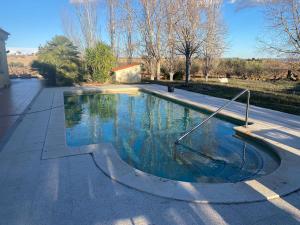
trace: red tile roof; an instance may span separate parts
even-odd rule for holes
[[[114,68],[113,67],[111,71],[114,72],[121,70],[122,70],[132,67],[139,65],[142,65],[139,63],[134,63],[132,64],[131,64],[120,66]]]

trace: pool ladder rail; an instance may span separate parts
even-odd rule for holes
[[[180,137],[175,141],[175,144],[179,144],[182,139],[183,139],[193,132],[197,129],[204,125],[206,123],[212,118],[229,105],[240,97],[246,93],[247,93],[247,102],[246,106],[245,125],[246,129],[248,126],[249,109],[250,105],[250,91],[249,89],[245,89],[221,107],[200,123],[187,131]]]

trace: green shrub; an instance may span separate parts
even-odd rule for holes
[[[184,76],[185,76],[185,72],[181,71],[176,71],[173,76],[173,80],[183,80]]]
[[[170,78],[170,72],[168,67],[164,64],[163,63],[160,70],[161,74],[165,80],[169,80]]]
[[[197,62],[193,62],[191,66],[191,71],[189,72],[193,75],[194,75],[198,74],[201,68],[201,67]]]
[[[163,66],[162,64],[160,71],[162,76],[163,75],[165,77],[169,75],[169,71],[167,67],[163,64]]]
[[[37,52],[38,59],[32,63],[32,68],[38,71],[42,75],[49,81],[51,85],[56,85],[57,82],[60,85],[69,85],[80,80],[80,64],[81,64],[77,48],[70,40],[63,36],[56,36],[44,46],[40,47],[38,53]]]
[[[262,75],[264,71],[264,69],[262,61],[258,60],[253,60],[233,59],[225,59],[227,60],[222,60],[219,64],[217,68],[217,73],[221,75],[225,75],[228,77],[235,76],[244,78],[253,77],[255,76],[258,77]]]
[[[56,69],[54,65],[47,63],[42,62],[37,60],[34,60],[31,65],[31,68],[34,70],[38,71],[40,75],[42,75],[48,82],[48,84],[53,85],[57,84],[56,83]]]
[[[258,61],[247,61],[246,68],[247,77],[251,77],[255,76],[256,77],[260,77],[263,73],[264,68],[263,67],[262,62]]]
[[[110,71],[112,68],[116,63],[116,58],[115,58],[111,49],[109,46],[102,43],[99,43],[93,48],[86,49],[85,57],[85,61],[87,69],[87,72],[89,76],[92,81],[103,82],[105,82],[109,80],[110,76]]]
[[[176,80],[183,80],[185,75],[185,62],[182,60],[176,60],[174,64],[174,74],[173,79]],[[161,64],[161,71],[160,69],[161,75],[165,78],[163,79],[169,80],[170,78],[170,69],[167,65],[166,62],[163,62],[162,66]],[[191,66],[191,74],[194,75],[200,72],[201,67],[198,62],[193,62]]]

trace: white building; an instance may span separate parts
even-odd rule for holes
[[[10,82],[9,77],[7,59],[7,55],[6,51],[5,42],[7,40],[9,33],[0,28],[0,88],[6,87],[9,86]]]
[[[112,69],[112,79],[114,82],[123,83],[137,83],[141,82],[141,65],[139,64],[130,64],[132,65],[128,65],[115,68]]]

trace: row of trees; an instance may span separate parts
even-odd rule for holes
[[[49,43],[39,50],[39,63],[50,71],[55,71],[59,77],[67,73],[66,77],[74,81],[82,78],[94,81],[105,81],[108,77],[109,71],[116,59],[121,56],[126,57],[130,64],[134,57],[143,57],[144,65],[152,80],[161,78],[162,63],[164,63],[164,72],[172,79],[176,71],[176,62],[184,58],[185,64],[185,82],[189,82],[193,57],[201,58],[203,62],[202,69],[204,76],[208,78],[215,61],[223,54],[226,44],[226,28],[223,23],[221,11],[223,0],[103,0],[71,0],[72,11],[63,13],[63,24],[66,37],[61,44],[62,37],[53,40],[56,45],[62,45],[62,47],[53,48],[53,43]],[[262,41],[266,49],[278,52],[295,56],[300,56],[300,27],[299,0],[264,0],[259,2],[264,8],[270,25],[272,36],[268,36],[266,41]],[[107,29],[111,48],[104,44],[100,34],[99,21],[102,17],[99,11],[99,4],[105,4],[107,19]],[[71,57],[66,57],[66,54],[71,54]],[[248,7],[244,3],[241,7]],[[65,64],[70,65],[68,69]],[[56,65],[54,69],[51,65]],[[76,76],[73,74],[82,74]]]
[[[193,57],[203,57],[206,61],[205,65],[206,77],[208,77],[213,60],[221,56],[225,47],[224,41],[226,32],[225,26],[222,22],[221,13],[222,0],[141,0],[137,1],[129,0],[106,0],[107,28],[110,41],[110,45],[116,57],[123,56],[127,58],[130,64],[134,56],[142,57],[146,68],[152,79],[160,79],[161,68],[162,60],[167,61],[170,78],[174,73],[174,66],[175,58],[182,56],[185,58],[185,65],[186,83],[190,78],[190,70]],[[73,0],[71,3],[75,13],[72,15],[64,14],[63,19],[64,29],[67,36],[82,50],[93,46],[101,39],[98,28],[98,19],[99,15],[97,10],[98,4],[104,4],[100,1],[82,0],[78,1]]]
[[[256,79],[262,79],[260,78],[268,79],[272,79],[275,77],[279,77],[281,78],[286,77],[286,67],[290,65],[286,62],[280,63],[284,65],[271,65],[276,64],[275,60],[270,62],[266,60],[244,59],[234,58],[228,59],[220,59],[214,62],[210,68],[211,78],[217,78],[226,76],[228,78]],[[201,59],[195,59],[191,67],[191,76],[196,80],[197,78],[205,76],[206,70],[206,61]],[[173,78],[175,80],[180,80],[184,77],[185,71],[185,64],[183,60],[176,60],[174,64],[174,69],[176,72]],[[163,62],[161,72],[163,79],[169,79],[169,72],[167,68],[166,62]]]

